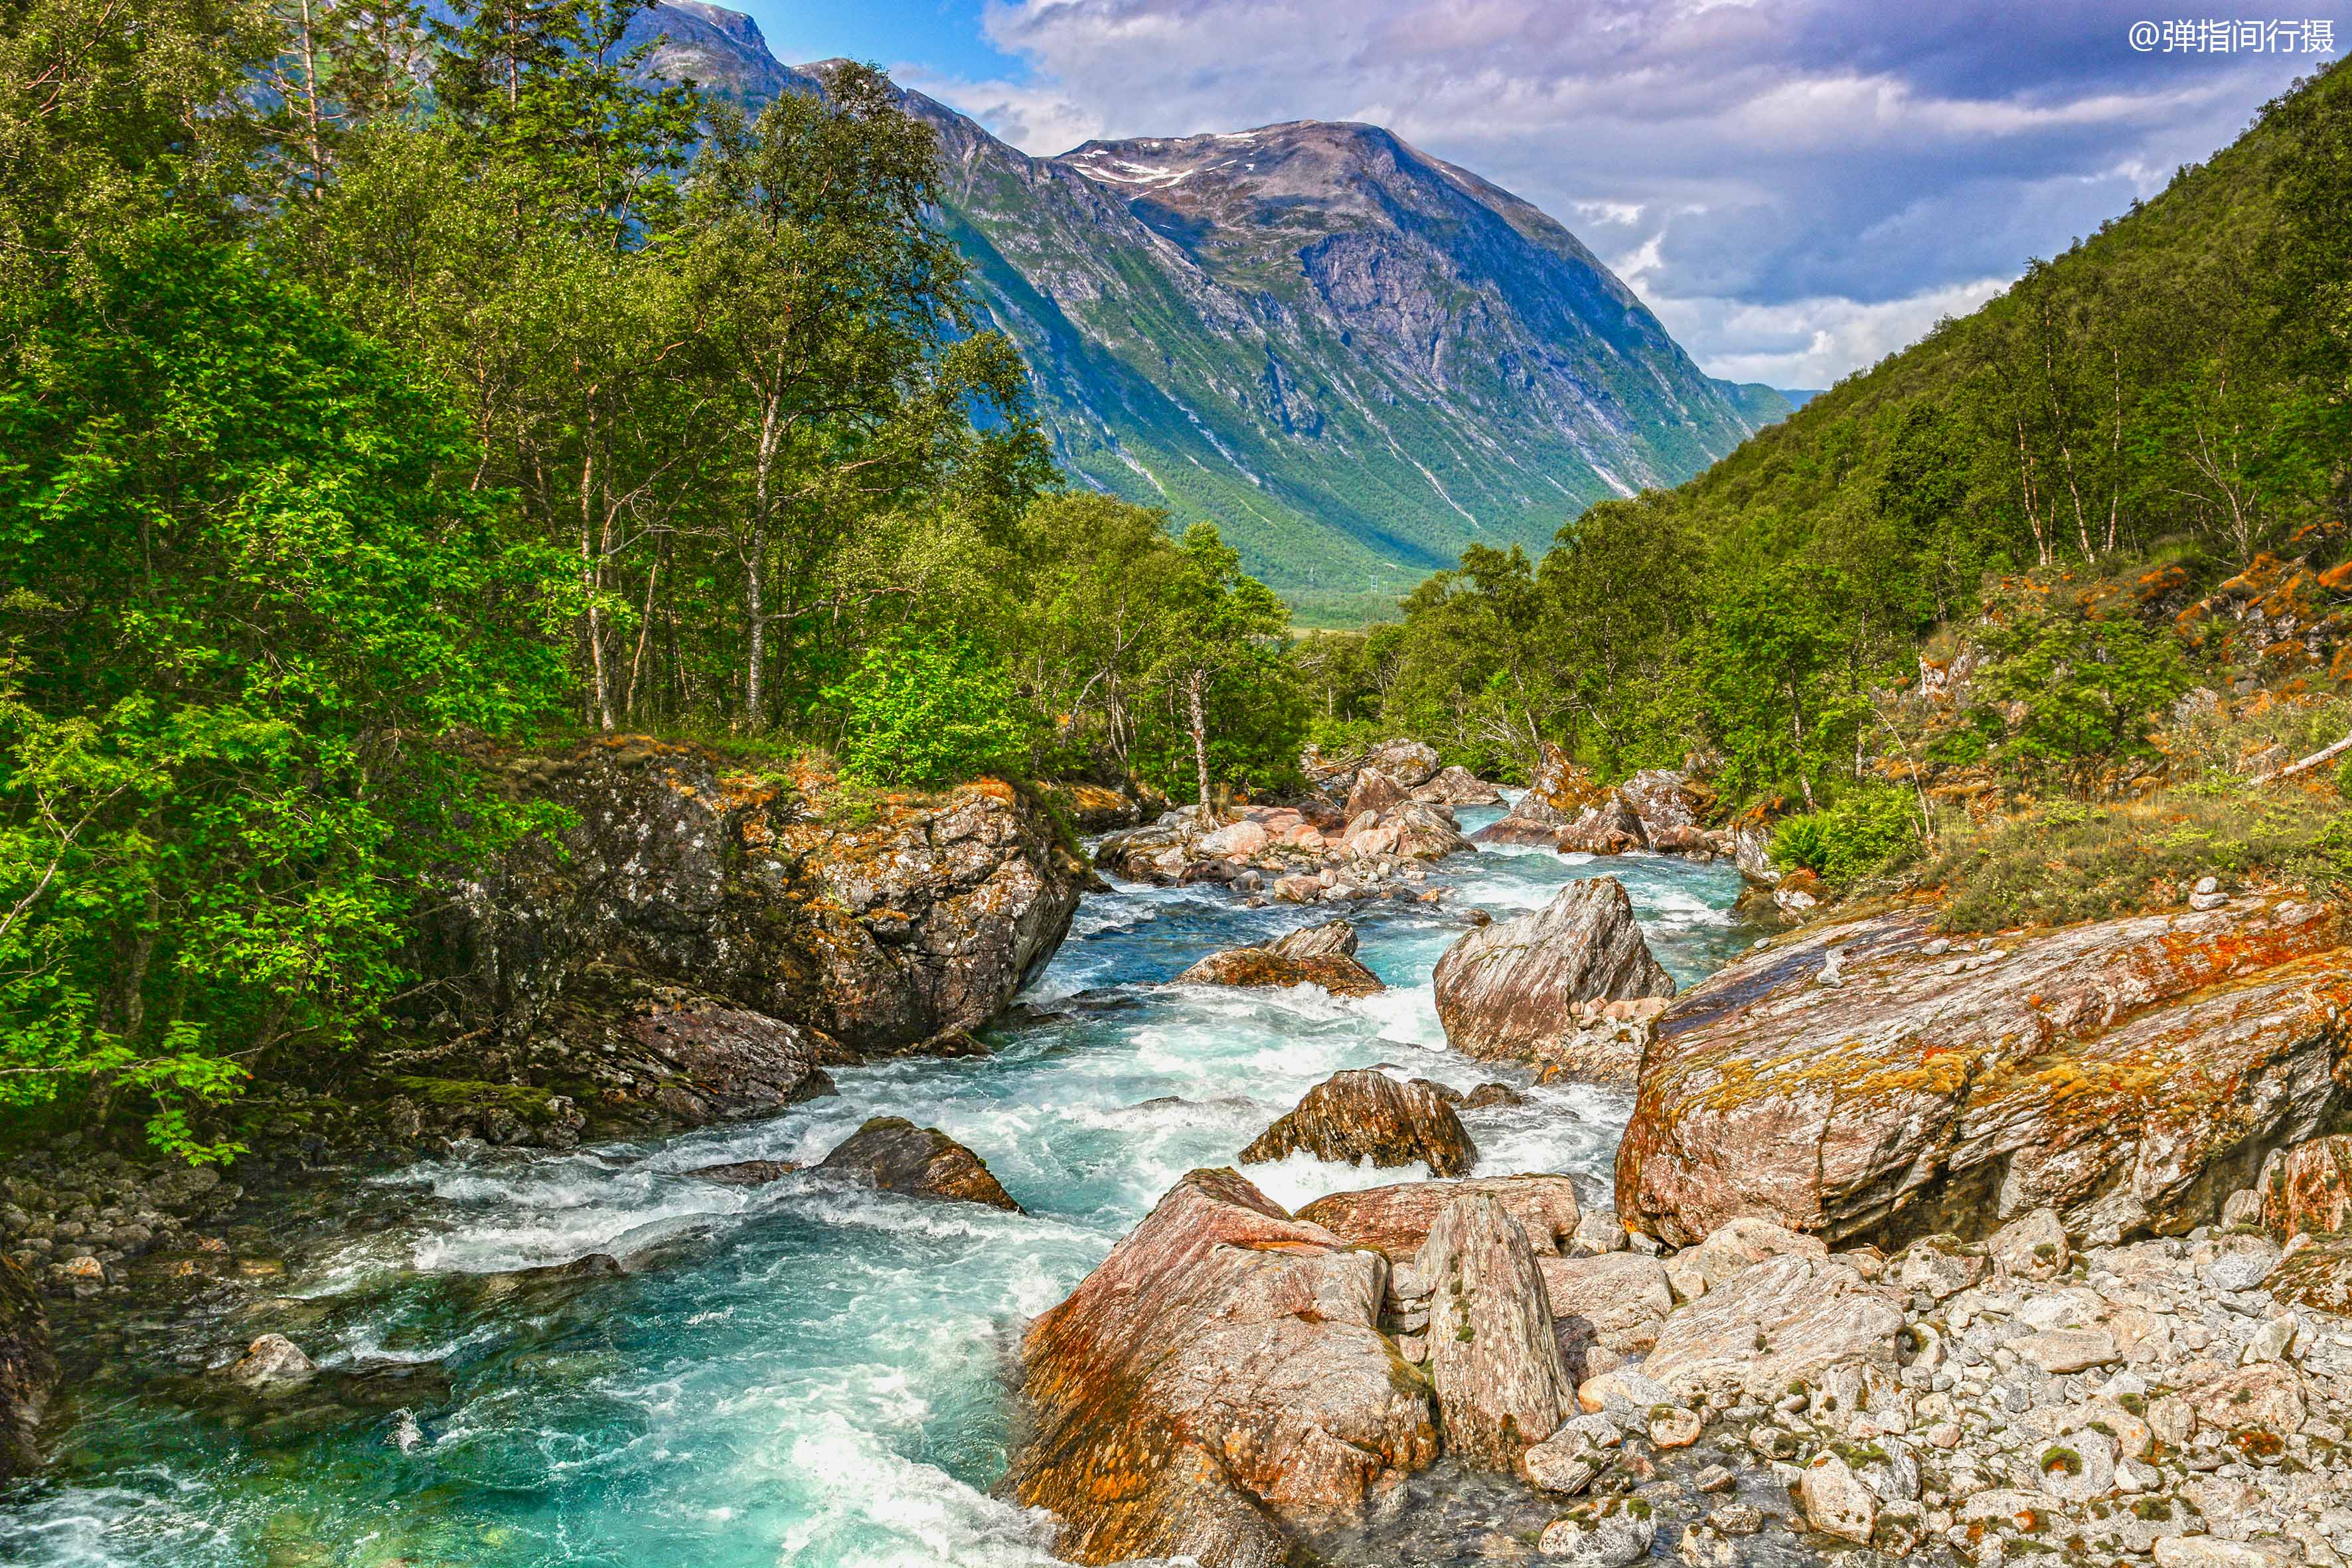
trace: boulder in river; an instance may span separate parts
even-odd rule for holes
[[[1433,979],[1437,1012],[1450,1046],[1475,1058],[1535,1061],[1595,1081],[1631,1083],[1639,1063],[1638,1046],[1629,1053],[1604,1013],[1578,1015],[1579,1005],[1671,997],[1674,984],[1652,956],[1634,920],[1630,900],[1615,878],[1566,883],[1543,910],[1472,930],[1441,957]]]
[[[1616,1167],[1618,1211],[1638,1228],[1673,1246],[1691,1245],[1735,1216],[1759,1216],[1840,1243],[1902,1240],[1940,1230],[1976,1238],[2034,1207],[2053,1207],[2068,1231],[2098,1241],[2145,1230],[2177,1235],[2212,1218],[2226,1194],[2251,1183],[2268,1152],[2311,1138],[2346,1109],[2341,1077],[2352,974],[2340,914],[2318,903],[2275,899],[2213,910],[2139,916],[1955,943],[1933,935],[1926,910],[1906,910],[1825,926],[1747,956],[1680,997],[1658,1021]]]
[[[244,1354],[224,1370],[222,1376],[254,1390],[268,1390],[302,1382],[318,1373],[316,1363],[292,1342],[281,1334],[267,1333],[253,1341]]]
[[[720,1185],[747,1187],[767,1185],[803,1168],[797,1162],[753,1159],[698,1167],[684,1173],[689,1177]]]
[[[38,1430],[60,1373],[54,1356],[46,1310],[37,1286],[14,1259],[0,1258],[0,1481],[29,1472],[39,1464]]]
[[[1557,830],[1552,842],[1560,853],[1612,856],[1634,852],[1650,847],[1639,814],[1619,790],[1606,790],[1599,800],[1569,816]]]
[[[1475,1192],[1459,1194],[1442,1211],[1415,1258],[1413,1275],[1429,1290],[1428,1363],[1439,1405],[1444,1450],[1449,1457],[1488,1469],[1515,1470],[1525,1450],[1550,1436],[1574,1410],[1574,1390],[1559,1351],[1544,1280],[1527,1235],[1493,1194]]]
[[[1375,1247],[1395,1262],[1407,1261],[1420,1249],[1440,1214],[1462,1196],[1478,1194],[1493,1197],[1525,1233],[1534,1253],[1540,1257],[1566,1251],[1582,1218],[1573,1180],[1558,1174],[1523,1174],[1509,1176],[1411,1183],[1334,1193],[1317,1199],[1299,1210],[1297,1217],[1321,1226],[1349,1243]]]
[[[1433,1461],[1438,1445],[1425,1378],[1402,1360],[1376,1326],[1389,1269],[1383,1258],[1291,1217],[1230,1169],[1187,1174],[1067,1299],[1037,1320],[1022,1343],[1022,1391],[1033,1419],[1027,1438],[1013,1456],[1006,1485],[1022,1505],[1049,1509],[1058,1521],[1057,1555],[1082,1564],[1190,1554],[1207,1568],[1282,1568],[1298,1558],[1297,1533],[1360,1521],[1369,1506],[1397,1497],[1406,1476]]]
[[[1303,1150],[1321,1160],[1351,1163],[1368,1159],[1379,1168],[1424,1163],[1435,1176],[1465,1174],[1476,1161],[1476,1149],[1453,1108],[1433,1087],[1416,1080],[1401,1081],[1373,1068],[1341,1071],[1311,1089],[1294,1110],[1276,1121],[1240,1153],[1243,1163],[1268,1163]]]
[[[1216,952],[1196,963],[1174,978],[1174,984],[1226,985],[1254,988],[1281,988],[1302,984],[1315,985],[1342,997],[1371,994],[1385,989],[1381,980],[1353,956],[1358,943],[1354,928],[1346,921],[1335,921],[1293,931],[1268,944]]]
[[[1024,1212],[973,1152],[936,1128],[919,1128],[904,1118],[887,1116],[870,1119],[815,1167],[818,1171],[852,1175],[884,1191],[981,1204],[1017,1213]]]
[[[1411,797],[1405,789],[1377,766],[1368,766],[1359,773],[1348,795],[1344,808],[1345,815],[1352,821],[1365,813],[1383,814],[1406,803]]]

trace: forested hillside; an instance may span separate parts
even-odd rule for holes
[[[1607,775],[1697,757],[1731,798],[1817,804],[1946,771],[1978,803],[2014,788],[2109,798],[2203,766],[2182,726],[2155,736],[2184,693],[2200,711],[2342,733],[2326,699],[2347,671],[2344,560],[2352,458],[2352,78],[2338,67],[2270,106],[2242,140],[2019,281],[1986,307],[1817,397],[1685,486],[1589,508],[1538,561],[1514,551],[1474,550],[1405,600],[1403,620],[1361,637],[1318,638],[1308,653],[1326,714],[1416,729],[1475,767],[1531,767],[1539,738],[1557,738]]]
[[[1286,612],[1207,524],[1172,538],[1163,514],[1058,488],[1017,354],[975,317],[966,259],[929,219],[940,193],[938,139],[872,70],[840,65],[819,93],[776,95],[758,118],[651,74],[643,6],[622,0],[537,0],[430,21],[409,3],[289,9],[235,0],[14,0],[0,12],[0,1098],[110,1097],[196,1154],[183,1108],[231,1091],[261,1059],[347,1042],[418,980],[404,952],[417,920],[461,875],[547,817],[497,785],[506,747],[623,728],[695,737],[860,787],[930,788],[980,773],[1142,775],[1197,795],[1292,777],[1303,717],[1283,655]]]

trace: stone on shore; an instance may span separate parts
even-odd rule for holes
[[[1895,1290],[1867,1282],[1846,1264],[1821,1258],[1785,1254],[1748,1267],[1668,1317],[1640,1370],[1686,1403],[1713,1390],[1776,1402],[1796,1383],[1816,1380],[1831,1367],[1855,1361],[1891,1369],[1896,1361],[1896,1337],[1905,1326],[1903,1299]]]
[[[885,1116],[869,1120],[815,1167],[818,1171],[853,1176],[884,1191],[984,1205],[1017,1213],[1023,1212],[975,1153],[936,1128],[918,1128],[904,1118]]]
[[[1463,936],[1441,957],[1433,978],[1437,1011],[1450,1046],[1477,1058],[1533,1061],[1591,1081],[1632,1084],[1640,1061],[1640,1047],[1624,1048],[1611,1026],[1634,1017],[1610,1019],[1605,1004],[1670,998],[1675,986],[1643,942],[1624,889],[1613,877],[1566,883],[1543,910],[1477,928]]]
[[[1441,1414],[1444,1447],[1448,1456],[1489,1469],[1515,1470],[1525,1449],[1549,1437],[1574,1409],[1572,1385],[1559,1354],[1543,1279],[1527,1234],[1492,1194],[1473,1193],[1458,1197],[1442,1212],[1416,1257],[1412,1272],[1431,1289],[1428,1325],[1429,1366]]]
[[[1197,1171],[1183,1178],[1066,1300],[1036,1321],[1024,1339],[1022,1388],[1033,1422],[1008,1470],[1007,1488],[1022,1505],[1050,1510],[1058,1521],[1057,1555],[1082,1564],[1189,1554],[1207,1568],[1276,1568],[1296,1559],[1298,1531],[1357,1521],[1437,1455],[1427,1380],[1398,1356],[1376,1326],[1389,1267],[1376,1251],[1349,1247],[1322,1227],[1295,1220],[1232,1171]]]
[[[1293,1110],[1278,1120],[1240,1153],[1244,1163],[1273,1162],[1302,1150],[1321,1160],[1348,1163],[1367,1160],[1379,1168],[1424,1163],[1434,1176],[1464,1175],[1476,1161],[1476,1148],[1452,1107],[1433,1087],[1419,1080],[1401,1081],[1373,1068],[1340,1071],[1310,1089]]]

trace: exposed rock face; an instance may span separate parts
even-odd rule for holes
[[[901,1117],[874,1117],[819,1163],[817,1170],[852,1175],[885,1191],[982,1204],[1013,1212],[1023,1212],[975,1153],[935,1128],[918,1128]]]
[[[2282,1243],[2303,1232],[2339,1233],[2352,1226],[2352,1137],[2340,1134],[2316,1139],[2273,1153],[2264,1163],[2256,1185],[2262,1198],[2262,1222]]]
[[[52,1352],[47,1319],[37,1288],[23,1268],[12,1259],[0,1258],[0,1481],[29,1472],[39,1465],[38,1430],[60,1372]]]
[[[1612,1031],[1594,1029],[1595,1019],[1577,1016],[1578,1004],[1669,997],[1674,984],[1648,951],[1621,883],[1608,878],[1567,883],[1543,910],[1475,929],[1453,944],[1437,964],[1433,981],[1438,1015],[1452,1047],[1484,1059],[1531,1060],[1599,1080],[1630,1083],[1639,1065],[1638,1047],[1630,1059]]]
[[[698,746],[606,736],[557,758],[519,758],[505,765],[516,794],[567,807],[577,818],[560,841],[528,840],[484,881],[460,885],[455,910],[420,942],[419,967],[451,978],[473,1024],[494,1029],[508,1077],[530,1084],[593,1081],[613,1092],[622,1120],[654,1110],[679,1123],[766,1112],[825,1088],[814,1062],[917,1047],[983,1024],[1053,952],[1067,931],[1087,869],[1061,845],[1046,813],[1004,784],[984,780],[925,805],[892,805],[865,826],[830,822],[787,782]],[[615,1034],[636,1037],[675,1093],[625,1085],[602,1061]],[[498,1077],[453,1059],[449,1079]]]
[[[1353,927],[1341,920],[1291,932],[1265,946],[1229,950],[1204,957],[1176,976],[1173,984],[1225,985],[1255,988],[1280,988],[1303,984],[1317,985],[1339,996],[1361,996],[1386,989],[1379,978],[1353,957],[1358,942]]]
[[[1538,1258],[1559,1340],[1580,1349],[1590,1342],[1621,1353],[1637,1354],[1648,1351],[1655,1342],[1661,1325],[1675,1305],[1664,1266],[1654,1258],[1626,1251],[1580,1258]]]
[[[1407,1261],[1421,1248],[1441,1212],[1464,1195],[1492,1196],[1521,1228],[1536,1256],[1552,1256],[1566,1251],[1581,1220],[1580,1205],[1571,1179],[1560,1175],[1527,1174],[1450,1182],[1412,1183],[1326,1194],[1299,1210],[1297,1218],[1318,1224],[1349,1243],[1374,1247],[1396,1262]]]
[[[1054,840],[1050,821],[1005,785],[987,781],[958,789],[934,805],[894,808],[862,828],[826,823],[775,779],[731,767],[705,749],[621,736],[588,742],[568,757],[514,763],[519,788],[573,810],[581,820],[562,838],[568,859],[534,841],[481,891],[469,929],[472,978],[505,1016],[531,1016],[585,963],[595,963],[698,988],[743,1008],[811,1027],[858,1052],[898,1049],[984,1023],[1058,946],[1076,908],[1084,869]]]
[[[1712,796],[1681,773],[1668,770],[1643,770],[1629,777],[1618,791],[1638,818],[1644,838],[1654,843],[1701,828],[1702,819],[1713,804]]]
[[[1342,1070],[1309,1090],[1295,1110],[1278,1120],[1240,1153],[1243,1163],[1269,1163],[1303,1149],[1322,1160],[1351,1163],[1368,1159],[1379,1168],[1424,1163],[1437,1177],[1465,1174],[1476,1161],[1476,1149],[1452,1107],[1434,1087],[1417,1080],[1402,1082],[1375,1068]]]
[[[1924,951],[1932,938],[1924,913],[1899,912],[1827,927],[1741,959],[1680,998],[1659,1020],[1617,1166],[1618,1210],[1638,1227],[1675,1246],[1695,1242],[1736,1215],[1761,1216],[1832,1239],[1893,1239],[1940,1230],[1980,1237],[2009,1217],[2047,1205],[2074,1231],[2095,1239],[2147,1228],[2176,1234],[2212,1215],[2224,1194],[2250,1181],[2269,1151],[2312,1137],[2343,1105],[2337,1078],[2352,981],[2338,917],[2316,904],[2250,901],[2210,911],[2139,917]],[[1816,983],[1836,950],[1836,984]]]
[[[1549,1437],[1573,1408],[1573,1392],[1554,1336],[1551,1310],[1528,1236],[1492,1194],[1473,1193],[1458,1196],[1442,1212],[1416,1257],[1414,1273],[1429,1289],[1429,1364],[1440,1407],[1445,1453],[1487,1468],[1513,1470],[1526,1449]]]
[[[1554,846],[1563,854],[1575,853],[1611,856],[1642,850],[1649,846],[1639,815],[1622,793],[1613,789],[1605,792],[1601,799],[1569,816],[1554,835]]]
[[[1023,1342],[1023,1388],[1036,1425],[1011,1463],[1007,1487],[1024,1505],[1050,1509],[1061,1521],[1057,1553],[1081,1564],[1190,1553],[1208,1568],[1278,1568],[1295,1559],[1295,1531],[1348,1522],[1434,1458],[1438,1446],[1425,1378],[1399,1358],[1376,1326],[1389,1267],[1378,1252],[1345,1247],[1327,1230],[1295,1220],[1232,1171],[1197,1171],[1183,1178],[1066,1300],[1035,1321]]]

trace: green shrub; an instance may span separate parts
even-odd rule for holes
[[[928,789],[941,787],[979,775],[1019,752],[1025,736],[1006,675],[969,641],[900,636],[872,646],[849,679],[825,694],[846,713],[841,774],[854,783]]]
[[[1881,786],[1853,789],[1824,809],[1785,820],[1776,833],[1771,852],[1780,864],[1810,869],[1833,888],[1842,889],[1899,864],[1916,850],[1920,837],[1913,797],[1899,787]]]
[[[2148,626],[2127,616],[2092,614],[2078,599],[2044,604],[2027,600],[2012,606],[1979,634],[1996,658],[1987,666],[1982,687],[1992,699],[2022,704],[2023,712],[2006,745],[2020,761],[2053,771],[2072,771],[2092,758],[2156,754],[2148,732],[2158,715],[2193,682],[2179,641],[2168,627]]]

